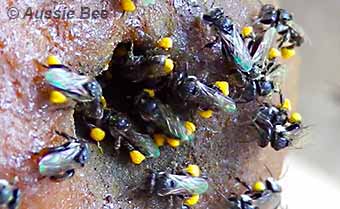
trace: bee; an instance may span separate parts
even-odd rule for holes
[[[19,208],[21,196],[21,192],[20,192],[19,188],[11,184],[6,180],[4,179],[0,179],[0,207],[2,208],[15,209]]]
[[[241,77],[235,79],[241,80],[242,86],[243,87],[235,89],[233,97],[234,97],[236,102],[242,103],[246,103],[255,100],[258,96],[262,97],[266,97],[272,95],[273,93],[277,93],[281,92],[281,86],[285,78],[288,71],[286,65],[280,64],[273,62],[270,63],[266,64],[266,69],[259,73],[253,77],[250,75],[246,76],[238,75]]]
[[[260,23],[275,29],[281,37],[280,37],[278,46],[280,48],[284,47],[293,49],[292,48],[301,46],[305,42],[304,34],[303,30],[293,21],[293,16],[290,12],[285,9],[277,9],[271,4],[264,4],[261,9],[257,18],[254,23],[255,24]]]
[[[227,199],[232,202],[237,208],[242,209],[256,209],[260,208],[267,209],[278,209],[281,205],[281,196],[282,188],[273,178],[269,177],[264,182],[258,181],[251,187],[244,182],[240,181],[237,177],[237,180],[241,182],[248,190],[243,194],[239,196],[234,196]]]
[[[147,93],[143,92],[135,98],[135,105],[138,112],[143,120],[150,123],[155,127],[163,131],[167,136],[179,139],[185,142],[191,142],[194,138],[194,134],[188,134],[187,130],[186,130],[184,122],[174,113],[168,105],[161,103],[161,101],[155,98],[150,96]]]
[[[266,147],[269,143],[273,149],[277,151],[285,148],[290,146],[299,141],[299,139],[303,136],[304,130],[308,128],[302,125],[302,118],[300,114],[295,112],[290,114],[288,109],[284,108],[282,96],[280,96],[281,104],[279,108],[275,106],[267,103],[263,104],[257,111],[255,116],[253,118],[253,124],[260,135],[260,139],[258,143],[260,147]]]
[[[206,180],[200,177],[193,177],[188,174],[184,173],[179,175],[166,173],[167,172],[157,172],[159,173],[152,172],[148,180],[150,194],[155,194],[159,196],[168,196],[173,197],[171,196],[179,197],[183,199],[189,199],[195,195],[199,195],[204,194],[208,190],[209,186]],[[181,205],[181,209],[188,209],[190,208],[187,202],[186,201]],[[192,204],[196,204],[198,200],[197,200]]]
[[[141,51],[146,51],[142,54],[134,49],[134,42],[129,42],[127,43],[122,43],[117,46],[114,52],[112,63],[122,69],[121,72],[121,76],[133,82],[139,82],[147,80],[153,80],[170,74],[174,67],[173,61],[169,57],[168,55],[164,55],[159,52],[155,50],[150,49]]]
[[[198,104],[201,108],[211,108],[219,110],[231,114],[236,114],[237,110],[235,102],[229,96],[224,96],[222,92],[216,87],[211,87],[198,80],[196,76],[188,76],[186,73],[182,72],[174,76],[174,81],[171,85],[173,90],[176,94],[182,101],[194,103]]]
[[[238,178],[235,179],[240,182],[247,189],[243,194],[239,195],[234,194],[226,198],[221,192],[217,192],[225,199],[221,202],[216,202],[214,206],[217,208],[234,209],[278,209],[281,205],[281,195],[282,189],[280,185],[273,178],[269,177],[264,182],[258,181],[254,183],[253,187],[250,186],[244,182],[243,182]]]
[[[119,149],[122,138],[124,138],[124,144],[130,149],[128,150],[133,150],[137,149],[148,158],[156,158],[160,156],[160,151],[153,141],[153,139],[147,134],[143,134],[137,131],[136,127],[132,123],[130,119],[124,114],[118,112],[112,109],[106,109],[104,115],[104,117],[108,128],[112,136],[118,140],[116,144],[116,149]]]
[[[40,152],[35,154],[35,158],[37,158],[38,162],[39,172],[41,176],[48,177],[52,180],[59,181],[69,178],[73,176],[75,172],[75,168],[80,167],[84,167],[85,163],[89,160],[90,155],[88,146],[85,142],[81,140],[61,132],[56,131],[57,134],[67,139],[69,141],[62,145],[55,147],[42,149]]]
[[[93,118],[100,119],[103,115],[103,111],[102,106],[100,102],[102,95],[102,90],[101,86],[94,78],[89,76],[83,75],[73,72],[67,67],[61,64],[52,64],[48,66],[48,70],[45,72],[44,76],[49,85],[65,94],[65,95],[79,103],[81,109],[85,110],[90,109],[86,113],[88,117]]]
[[[222,44],[222,52],[227,58],[231,58],[233,63],[236,65],[238,70],[243,73],[249,73],[258,65],[262,66],[264,59],[267,55],[276,33],[275,29],[267,30],[263,37],[263,40],[255,47],[250,51],[240,34],[240,32],[233,21],[230,17],[224,15],[224,11],[220,8],[217,8],[204,15],[203,14],[203,19],[208,22],[212,24],[218,31]]]

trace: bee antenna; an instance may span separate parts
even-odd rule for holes
[[[270,174],[271,177],[274,178],[273,174],[269,168],[265,163],[264,166],[269,174]]]
[[[264,5],[263,1],[259,0],[256,1],[262,6]]]

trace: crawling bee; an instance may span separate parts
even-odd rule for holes
[[[135,98],[135,105],[138,112],[143,120],[153,125],[154,127],[159,129],[164,132],[167,136],[175,138],[185,142],[191,142],[194,138],[194,133],[188,133],[186,129],[185,124],[171,109],[168,105],[161,103],[161,101],[149,95],[145,92],[143,92]]]
[[[267,55],[269,49],[275,36],[275,30],[273,29],[267,31],[264,35],[263,39],[257,47],[253,47],[253,52],[251,52],[241,36],[240,32],[230,17],[224,15],[223,9],[217,8],[206,14],[203,17],[204,20],[212,24],[218,30],[222,43],[222,52],[227,58],[231,58],[233,63],[236,63],[237,69],[243,73],[248,73],[254,69],[255,64],[261,66],[263,60]]]
[[[131,122],[131,120],[124,114],[117,112],[113,109],[109,109],[105,111],[104,117],[109,130],[112,136],[117,139],[116,148],[117,150],[120,146],[121,140],[124,140],[123,144],[127,146],[130,151],[134,150],[138,150],[148,158],[156,158],[160,156],[160,151],[158,147],[154,144],[153,140],[149,135],[138,132],[136,128]]]
[[[0,207],[2,208],[15,209],[19,208],[20,203],[21,193],[19,189],[15,186],[10,184],[7,180],[3,179],[0,179]]]
[[[245,193],[239,196],[232,196],[227,199],[235,206],[230,208],[237,209],[257,209],[261,208],[272,209],[276,209],[280,207],[281,203],[281,194],[282,190],[280,185],[272,178],[268,178],[264,182],[258,181],[254,183],[253,187],[251,187],[244,182],[243,182],[238,179],[237,180],[241,182],[247,189]]]
[[[148,180],[149,187],[149,191],[151,194],[155,194],[159,196],[172,196],[179,197],[185,200],[183,205],[182,203],[181,209],[189,209],[191,205],[197,204],[199,195],[203,194],[207,191],[209,186],[206,180],[202,178],[198,177],[189,175],[191,174],[184,171],[177,175],[175,174],[171,174],[164,172],[157,172],[159,173],[152,172]]]
[[[289,100],[283,101],[282,96],[281,97],[281,103],[280,108],[266,103],[259,108],[256,114],[253,119],[253,124],[260,135],[260,139],[258,143],[260,147],[265,147],[269,144],[277,151],[285,148],[291,145],[297,141],[302,136],[303,130],[307,128],[302,125],[302,118],[300,114],[295,112],[289,115],[290,105],[284,105],[290,103]]]
[[[174,67],[174,63],[169,57],[168,55],[164,55],[159,52],[150,49],[145,51],[143,54],[138,53],[138,51],[134,49],[134,42],[129,42],[127,43],[122,43],[117,46],[114,52],[112,64],[119,66],[122,70],[121,71],[121,75],[129,80],[133,82],[138,82],[155,79],[165,76],[171,73]]]
[[[89,149],[88,145],[84,142],[80,140],[65,133],[61,133],[56,131],[57,134],[70,141],[60,146],[49,148],[43,148],[40,152],[35,154],[36,159],[37,157],[39,170],[40,175],[44,176],[56,181],[60,181],[69,178],[73,176],[75,172],[75,168],[79,167],[83,167],[89,159]]]
[[[182,72],[173,77],[174,82],[170,85],[173,90],[178,97],[183,101],[197,104],[204,109],[209,108],[217,109],[230,114],[234,114],[237,110],[235,102],[229,97],[224,95],[217,87],[211,87],[205,84],[200,81],[194,76],[188,76],[186,73]]]
[[[259,73],[254,77],[251,75],[243,76],[237,73],[236,77],[238,76],[241,78],[236,78],[237,80],[241,80],[242,86],[241,88],[233,87],[235,88],[233,97],[236,102],[245,103],[255,100],[258,96],[263,97],[269,96],[275,93],[279,93],[281,90],[281,86],[286,75],[287,69],[285,65],[279,64],[274,62],[266,64],[266,69]]]
[[[279,40],[279,48],[285,47],[291,49],[297,46],[297,47],[301,46],[304,42],[304,35],[302,30],[293,20],[293,15],[288,11],[284,9],[277,9],[271,4],[264,4],[261,9],[257,18],[255,21],[255,24],[258,23],[269,26],[276,29],[281,36]]]
[[[252,187],[247,184],[243,182],[238,178],[235,179],[242,184],[247,190],[243,194],[239,195],[234,194],[226,198],[222,193],[218,191],[218,192],[225,200],[221,202],[215,202],[214,208],[233,209],[278,209],[281,205],[281,194],[282,190],[280,186],[277,181],[270,177],[265,180],[264,182],[260,181],[255,182]]]
[[[82,109],[91,109],[91,111],[86,111],[88,117],[93,118],[100,119],[103,115],[103,111],[102,106],[100,102],[102,95],[102,89],[100,85],[94,78],[84,75],[73,72],[66,66],[61,64],[49,64],[48,69],[45,73],[44,76],[49,85],[65,94],[68,97],[78,102]]]

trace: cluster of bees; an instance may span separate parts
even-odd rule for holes
[[[171,147],[176,147],[182,144],[188,144],[194,140],[196,127],[193,122],[184,120],[167,104],[157,97],[157,93],[164,89],[184,104],[194,104],[199,107],[199,115],[208,120],[215,111],[227,114],[231,117],[237,117],[237,104],[253,101],[259,97],[266,97],[275,94],[280,95],[280,104],[276,105],[271,103],[265,102],[260,106],[253,117],[252,124],[258,132],[260,137],[258,144],[262,147],[269,145],[276,150],[280,150],[290,146],[295,142],[304,128],[300,113],[291,112],[291,105],[289,100],[284,98],[280,88],[280,75],[287,69],[279,63],[280,57],[289,58],[295,54],[295,48],[301,45],[304,40],[302,33],[295,24],[292,16],[287,10],[277,9],[272,5],[262,5],[261,10],[253,25],[257,27],[245,27],[240,30],[230,17],[225,16],[223,10],[218,8],[211,11],[203,16],[203,20],[211,26],[216,29],[222,47],[222,55],[236,66],[238,75],[241,79],[243,86],[235,91],[233,95],[229,96],[229,85],[227,81],[217,81],[212,84],[207,84],[196,77],[183,72],[173,72],[175,66],[173,61],[166,53],[173,45],[171,37],[160,38],[155,47],[151,47],[138,54],[134,48],[133,42],[120,44],[115,50],[113,57],[112,65],[119,65],[123,70],[124,79],[128,79],[132,83],[142,83],[148,80],[156,80],[161,78],[162,84],[160,88],[156,90],[149,88],[142,89],[129,100],[135,114],[133,118],[137,117],[145,125],[143,130],[129,115],[118,111],[111,107],[103,96],[103,88],[107,88],[108,82],[104,84],[92,77],[74,72],[64,65],[54,56],[48,56],[45,76],[45,80],[53,89],[50,95],[50,103],[57,105],[65,104],[69,99],[76,102],[75,111],[79,112],[89,131],[89,136],[99,144],[105,137],[107,132],[116,139],[114,148],[119,149],[122,145],[128,150],[132,163],[141,164],[146,158],[157,158],[161,155],[159,147],[167,142]],[[38,165],[40,175],[56,181],[64,180],[73,176],[77,168],[84,166],[90,158],[88,143],[84,140],[55,130],[55,133],[65,138],[68,142],[60,146],[45,148],[34,155]],[[199,196],[208,190],[208,182],[200,176],[200,167],[192,164],[175,174],[164,172],[156,172],[151,174],[148,180],[150,193],[162,196],[177,196],[184,199],[182,209],[189,208],[198,202]],[[276,203],[271,208],[279,208],[281,188],[271,177],[264,182],[257,182],[251,187],[239,180],[248,190],[243,194],[226,198],[226,202],[217,208],[250,209],[261,208],[261,203],[278,196]],[[20,197],[20,192],[16,186],[9,183],[5,180],[0,180],[0,205],[13,209],[18,208]],[[124,2],[131,9],[131,1]]]

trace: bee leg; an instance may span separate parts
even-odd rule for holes
[[[167,208],[173,208],[174,206],[174,196],[172,195],[170,195],[169,200],[169,207]]]
[[[114,150],[117,151],[120,149],[122,140],[122,136],[117,136],[119,137],[115,140],[114,145]]]
[[[7,204],[8,208],[9,209],[17,209],[19,205],[20,201],[21,194],[19,189],[15,189],[13,192],[13,199]]]
[[[71,104],[66,104],[68,105],[64,105],[54,106],[56,105],[52,106],[49,106],[48,109],[49,110],[52,112],[61,111],[69,111],[74,109],[75,107],[75,105]]]
[[[252,190],[251,186],[245,182],[240,179],[239,177],[235,177],[235,180],[238,182],[247,189],[247,192],[251,192]]]
[[[65,133],[66,132],[61,132],[57,130],[53,131],[58,135],[63,137],[69,141],[78,141],[78,139]]]
[[[75,170],[74,169],[70,169],[70,170],[65,171],[65,173],[59,175],[51,176],[50,179],[54,181],[62,181],[72,177],[75,173]]]
[[[289,31],[286,31],[288,32],[283,35],[281,36],[283,37],[279,38],[278,43],[279,41],[278,48],[282,48],[285,43],[289,42],[290,38],[291,40],[291,35]]]
[[[210,49],[214,47],[219,41],[219,36],[216,36],[215,40],[205,45],[203,48],[209,48]]]

